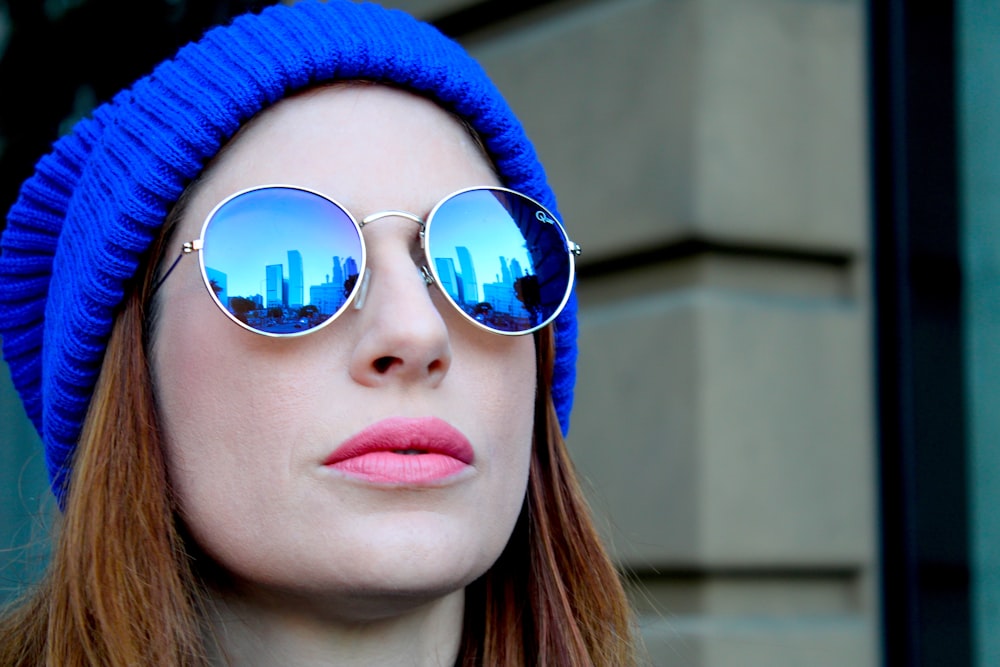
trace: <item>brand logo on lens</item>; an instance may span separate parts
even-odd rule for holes
[[[539,209],[535,215],[536,219],[543,223],[550,224],[554,224],[555,220],[553,219],[543,211]]]

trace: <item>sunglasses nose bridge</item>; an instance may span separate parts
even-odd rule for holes
[[[393,209],[389,209],[370,214],[361,219],[358,224],[359,229],[363,229],[369,224],[385,218],[396,217],[402,218],[413,222],[419,225],[420,229],[419,234],[422,243],[423,241],[426,224],[425,220],[419,216],[411,212]],[[367,290],[367,285],[370,275],[370,271],[366,271],[364,278],[364,286],[360,298],[356,300],[354,305],[355,309],[360,310],[363,306]],[[427,266],[419,267],[421,277],[428,286],[434,284],[434,278]]]
[[[373,213],[365,217],[360,221],[359,225],[362,229],[369,224],[378,220],[389,217],[399,217],[409,220],[418,224],[423,232],[425,225],[425,221],[420,217],[410,212],[398,210],[386,210]]]

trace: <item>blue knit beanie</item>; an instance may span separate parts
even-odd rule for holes
[[[506,186],[526,193],[556,212],[556,203],[535,153],[519,122],[479,65],[453,41],[402,12],[341,0],[306,0],[293,6],[276,5],[211,30],[82,120],[37,163],[35,174],[23,184],[0,241],[0,327],[4,356],[28,414],[42,438],[52,488],[61,504],[73,455],[90,402],[115,317],[128,285],[174,202],[227,140],[255,113],[295,91],[321,82],[360,79],[388,82],[424,95],[466,120],[481,137]],[[576,344],[576,295],[556,322],[556,363],[552,392],[563,433],[568,430],[575,374]]]

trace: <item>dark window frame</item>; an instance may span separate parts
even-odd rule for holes
[[[876,373],[880,482],[881,615],[884,665],[972,667],[969,524],[962,305],[961,237],[957,137],[955,8],[950,1],[910,2],[903,0],[868,0],[871,199],[874,271]]]

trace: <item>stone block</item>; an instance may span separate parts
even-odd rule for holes
[[[865,563],[871,560],[875,517],[872,397],[869,381],[870,341],[868,319],[863,308],[848,302],[818,302],[790,299],[758,299],[724,296],[702,300],[699,348],[702,376],[700,400],[701,498],[703,529],[702,558],[716,565]]]
[[[743,570],[688,572],[676,572],[658,575],[649,573],[629,580],[629,594],[638,613],[647,616],[683,615],[687,616],[706,615],[733,617],[744,616],[801,617],[849,614],[863,612],[865,600],[861,590],[867,583],[864,578],[849,570],[806,570],[748,569]]]
[[[437,17],[461,10],[474,3],[474,0],[385,0],[378,3],[384,6],[390,8],[403,10],[423,20],[432,20]],[[362,2],[366,0],[352,0],[356,2]]]
[[[802,299],[693,288],[667,292],[624,294],[615,302],[592,302],[581,289],[580,357],[576,407],[569,442],[618,560],[641,571],[661,567],[864,567],[873,561],[874,492],[868,321],[864,308],[850,301]]]
[[[687,297],[656,293],[581,312],[577,393],[568,444],[588,492],[603,533],[620,561],[641,569],[666,562],[695,561],[701,543],[698,434],[699,363],[692,351],[698,347],[698,315]]]
[[[761,616],[717,618],[690,617],[648,618],[642,623],[643,637],[653,665],[661,667],[872,667],[879,665],[876,635],[872,619],[854,615],[832,615],[806,618],[788,618]]]
[[[700,0],[699,20],[698,96],[692,116],[697,119],[693,166],[696,171],[694,214],[699,226],[709,233],[785,245],[855,248],[867,246],[867,187],[865,110],[864,3],[827,0],[804,2],[788,0]]]

